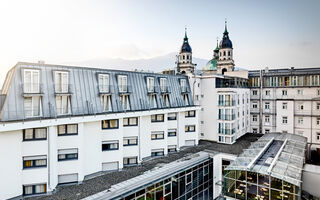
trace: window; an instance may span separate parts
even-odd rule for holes
[[[199,95],[195,95],[195,100],[198,101],[199,99]]]
[[[253,122],[257,122],[258,120],[257,115],[253,115],[252,118],[252,120]]]
[[[100,93],[109,93],[109,74],[100,74],[98,75],[99,89]]]
[[[118,150],[119,148],[119,141],[115,140],[116,141],[103,141],[102,144],[102,151],[107,151]]]
[[[23,185],[23,195],[28,195],[39,194],[46,193],[46,184],[36,184],[34,185]]]
[[[163,156],[164,154],[164,149],[152,149],[151,152],[151,157]]]
[[[118,129],[119,127],[119,123],[118,119],[114,119],[112,120],[102,120],[102,129]]]
[[[266,96],[270,96],[270,90],[266,90],[265,92]]]
[[[297,94],[299,95],[303,95],[303,90],[297,90]]]
[[[149,107],[152,108],[157,108],[156,94],[155,96],[155,94],[151,94],[150,96],[149,94]]]
[[[62,149],[58,150],[58,161],[74,160],[77,160],[78,158],[78,149],[74,148],[75,149]]]
[[[204,124],[204,121],[201,121],[201,124]]]
[[[147,86],[148,92],[154,92],[154,78],[152,77],[147,77]]]
[[[163,99],[163,106],[166,107],[170,107],[169,95],[168,94],[164,94],[162,95]]]
[[[138,117],[135,117],[131,118],[124,118],[123,121],[123,126],[138,126]]]
[[[130,106],[129,95],[122,95],[124,94],[120,95],[120,100],[122,107],[123,110],[130,110]]]
[[[265,133],[270,133],[270,129],[265,129]]]
[[[196,111],[194,110],[190,111],[186,111],[185,113],[185,117],[195,117],[196,115]]]
[[[119,92],[121,93],[125,93],[129,90],[126,89],[128,88],[127,85],[127,76],[123,75],[119,75],[118,78],[118,84]]]
[[[282,117],[282,122],[283,124],[287,124],[288,122],[288,118],[285,116]]]
[[[298,120],[298,124],[302,125],[303,123],[303,117],[299,117]]]
[[[265,102],[265,109],[268,110],[270,109],[270,102]]]
[[[317,133],[317,140],[320,141],[320,133]]]
[[[177,113],[168,113],[168,121],[172,120],[176,120],[177,118]]]
[[[100,98],[101,98],[101,102],[102,110],[105,112],[110,112],[112,111],[111,96],[112,95],[102,94]]]
[[[77,135],[78,133],[78,125],[76,124],[70,124],[66,125],[58,125],[58,136],[71,135]]]
[[[151,122],[164,122],[164,114],[157,114],[155,115],[151,115]]]
[[[195,125],[185,125],[185,132],[195,132]]]
[[[265,122],[268,123],[270,122],[270,117],[271,116],[267,115],[265,117]]]
[[[68,72],[62,71],[56,71],[55,74],[55,93],[68,93]]]
[[[56,96],[56,100],[57,112],[58,115],[70,114],[71,112],[70,96],[66,96],[64,95],[62,96]]]
[[[318,89],[317,92],[318,95],[320,95],[320,89]]]
[[[24,82],[23,89],[24,93],[40,93],[40,79],[39,72],[41,71],[37,70],[25,69],[24,72]]]
[[[177,152],[177,146],[175,145],[168,145],[168,153],[172,153]]]
[[[317,125],[320,125],[320,118],[317,118]]]
[[[285,134],[289,132],[285,130],[283,130],[283,131],[281,132]]]
[[[252,93],[253,96],[257,96],[258,95],[258,91],[257,90],[253,90]]]
[[[287,90],[282,90],[282,96],[287,96]]]
[[[47,165],[47,156],[45,155],[41,156],[31,156],[23,157],[23,169],[31,168],[46,167]]]
[[[165,78],[160,78],[160,88],[162,93],[167,92],[167,79]]]
[[[305,105],[301,104],[298,106],[299,110],[304,110],[304,106]]]
[[[186,79],[180,79],[180,84],[182,93],[183,92],[187,92],[186,83]]]
[[[219,136],[219,142],[224,142],[224,137],[223,136]]]
[[[24,107],[25,117],[37,117],[42,116],[42,101],[41,96],[35,96],[31,97],[24,97]]]
[[[317,103],[316,109],[319,110],[320,110],[320,103]]]
[[[257,128],[253,128],[252,131],[253,129],[253,133],[258,133],[258,132]]]
[[[185,106],[188,106],[189,104],[188,94],[183,94],[183,100],[185,104]]]
[[[253,102],[252,107],[253,109],[257,109],[258,107],[258,106],[257,102]]]
[[[36,128],[32,129],[24,129],[23,132],[23,141],[41,140],[46,140],[47,138],[47,128]]]
[[[136,156],[134,157],[124,157],[123,160],[123,165],[125,166],[134,165],[138,164],[138,157]]]
[[[288,103],[283,102],[282,105],[282,109],[287,110],[288,104]]]
[[[159,140],[164,139],[164,132],[160,131],[158,132],[152,132],[151,135],[151,140]]]
[[[176,135],[176,131],[177,133],[176,129],[169,129],[168,132],[168,137],[175,137]]]
[[[132,137],[124,137],[123,140],[123,146],[134,146],[138,145],[138,137],[136,136]]]

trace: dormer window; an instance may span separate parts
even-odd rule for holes
[[[35,96],[31,97],[24,97],[24,105],[25,117],[38,117],[42,116],[42,109],[41,96]]]
[[[157,108],[157,106],[156,95],[154,94],[150,95],[149,94],[149,98],[150,108]]]
[[[98,76],[99,88],[99,92],[102,93],[109,93],[109,74],[99,74]]]
[[[180,82],[181,90],[182,92],[186,92],[186,88],[187,90],[186,85],[186,79],[181,79]]]
[[[162,106],[166,107],[170,107],[169,96],[168,94],[163,94],[163,103],[164,105]]]
[[[68,93],[68,72],[62,71],[56,71],[55,74],[55,92],[58,93]]]
[[[167,79],[165,78],[160,78],[160,88],[162,93],[167,92]]]
[[[118,82],[119,92],[122,93],[126,93],[128,91],[127,82],[127,76],[125,75],[119,75],[118,78]]]
[[[69,114],[71,113],[71,109],[70,96],[63,95],[61,96],[56,96],[56,103],[57,111],[57,115],[64,115]]]
[[[23,87],[24,93],[39,93],[40,91],[40,71],[38,70],[25,69],[24,72],[24,82]]]
[[[111,96],[111,95],[106,94],[102,94],[101,96],[101,100],[102,110],[105,112],[110,112],[112,111]]]
[[[120,100],[122,107],[122,108],[124,111],[129,110],[130,110],[130,106],[129,95],[127,94],[125,95],[120,95]]]
[[[186,107],[187,106],[189,105],[189,101],[188,94],[183,94],[183,99]]]
[[[152,77],[147,77],[147,86],[149,94],[150,92],[154,92],[154,78]]]

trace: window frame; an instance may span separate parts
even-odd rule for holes
[[[138,121],[138,117],[131,117],[127,118],[123,118],[123,127],[125,127],[138,126],[139,122]],[[130,119],[134,119],[135,118],[136,119],[136,123],[135,124],[131,124],[130,121]],[[126,124],[125,125],[125,120],[128,120],[128,123]]]
[[[147,88],[147,92],[150,93],[156,92],[155,91],[155,78],[153,77],[146,77]]]
[[[164,131],[152,131],[151,134],[151,140],[164,140],[165,138]],[[159,135],[162,135],[162,137],[159,137]],[[153,139],[153,134],[155,136]]]
[[[28,96],[24,97],[24,105],[23,103],[24,109],[24,114],[26,118],[32,118],[41,117],[43,116],[42,107],[42,96]],[[27,115],[26,104],[26,100],[29,100],[27,99],[31,99],[31,111],[30,109],[31,115]],[[38,102],[36,100],[38,97],[39,104],[37,105],[36,106],[38,110],[39,114],[37,116],[35,113],[35,108],[34,104]]]
[[[98,80],[99,92],[102,93],[110,93],[110,75],[108,74],[103,73],[99,73],[98,76]],[[107,79],[107,84],[106,82]]]
[[[138,156],[133,156],[129,157],[123,157],[123,164],[124,167],[129,166],[133,166],[138,164]],[[128,165],[127,163],[126,165],[124,160],[127,159],[129,162],[131,158],[132,159],[135,159],[135,163],[128,162]]]
[[[123,146],[137,146],[138,144],[138,136],[132,136],[130,137],[124,137],[123,140]],[[135,143],[130,143],[130,140],[135,140]],[[125,141],[126,139],[127,143],[126,145],[124,141]]]
[[[189,118],[196,117],[196,110],[192,110],[188,111],[185,111],[185,118]],[[191,114],[193,111],[194,114],[193,115]]]
[[[61,125],[58,125],[57,128],[57,135],[60,136],[67,136],[78,135],[79,130],[78,125],[79,124],[65,124]],[[68,126],[70,125],[76,125],[77,128],[76,133],[68,133]],[[59,127],[62,126],[60,127],[65,126],[65,133],[61,134],[59,134]]]
[[[151,123],[164,122],[164,117],[165,119],[164,114],[155,114],[156,115],[151,115]],[[158,117],[161,116],[162,115],[162,120],[159,120]],[[155,116],[155,119],[152,118],[152,116]]]
[[[151,149],[151,157],[161,157],[165,155],[164,153],[164,149]],[[159,154],[161,155],[158,155]]]
[[[102,141],[101,148],[102,152],[108,151],[112,151],[119,150],[119,141],[117,140],[111,140],[113,141],[109,140],[111,141]],[[107,148],[109,149],[104,149],[104,145],[108,145],[106,146],[111,147],[111,145],[113,145],[116,144],[115,146],[117,147]]]
[[[43,194],[47,193],[47,184],[45,183],[39,183],[37,184],[23,185],[22,190],[23,190],[22,194],[23,196],[27,196],[36,195]],[[36,192],[36,186],[37,186],[40,185],[44,185],[45,187],[45,192],[36,193],[35,190]],[[32,193],[30,194],[26,194],[25,191],[25,187],[32,187]]]
[[[55,85],[54,89],[55,93],[68,93],[69,91],[69,71],[54,71],[54,87]],[[61,82],[59,83],[57,83],[58,74],[61,74]],[[64,80],[62,76],[64,75],[62,74],[66,74],[67,78]],[[57,87],[59,85],[61,86],[61,90],[58,90]],[[67,88],[63,88],[63,85],[67,86],[65,87]],[[62,83],[65,81],[67,83]]]
[[[58,158],[58,162],[68,161],[77,160],[78,160],[79,156],[79,153],[78,148],[67,148],[69,149],[58,149],[57,158]],[[76,150],[76,153],[69,153],[59,154],[59,150],[61,151],[64,150]],[[65,155],[65,158],[63,159],[59,158],[59,155]],[[76,155],[76,157],[68,158],[68,155]]]
[[[27,139],[25,138],[26,130],[30,130],[28,129],[23,129],[23,136],[22,140],[23,142],[28,141],[36,141],[47,140],[47,138],[48,132],[47,127],[43,127],[41,128],[31,128],[33,133],[31,134],[33,135],[32,139]],[[46,129],[46,131],[45,138],[35,138],[36,133],[36,129]]]
[[[185,125],[185,131],[186,133],[189,132],[187,133],[192,132],[196,132],[196,125]],[[194,127],[194,129],[192,130],[190,130],[190,127]]]
[[[47,155],[38,155],[36,156],[23,156],[22,158],[22,162],[23,170],[27,169],[42,168],[46,168],[48,164],[48,160]],[[36,161],[42,161],[45,160],[45,165],[36,165]],[[33,166],[26,166],[25,162],[27,161],[31,161],[32,165]],[[46,157],[42,159],[31,159],[36,157]],[[27,159],[30,158],[29,160],[24,160]]]
[[[168,121],[172,121],[177,120],[177,113],[168,113],[167,119]],[[175,115],[174,118],[169,116],[169,114],[174,114]]]
[[[118,87],[119,93],[127,93],[128,91],[128,76],[123,74],[124,75],[120,74],[122,75],[117,75]],[[122,83],[123,82],[125,82],[125,84]],[[120,83],[121,81],[121,84]]]
[[[107,120],[101,120],[101,126],[102,130],[117,129],[119,129],[119,119],[109,119]],[[117,126],[115,127],[110,127],[110,121],[111,121],[114,120],[117,122]],[[104,121],[108,121],[108,128],[104,128],[103,125]]]
[[[176,137],[177,135],[177,129],[169,129],[167,133],[167,136],[170,137]],[[170,134],[170,133],[174,133],[175,134]]]

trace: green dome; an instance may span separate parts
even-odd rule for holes
[[[206,65],[205,69],[208,70],[217,70],[217,60],[214,58],[209,61],[208,62]]]

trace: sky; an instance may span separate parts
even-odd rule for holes
[[[233,43],[235,65],[242,68],[254,69],[267,67],[271,68],[290,67],[320,67],[319,59],[320,45],[320,1],[316,0],[230,0],[226,1],[206,0],[98,0],[0,0],[0,85],[2,83],[7,71],[20,61],[35,62],[41,60],[51,64],[69,64],[83,62],[87,60],[115,58],[130,59],[130,60],[156,57],[179,51],[186,27],[194,57],[210,60],[212,56],[212,52],[216,45],[216,39],[222,37],[225,19],[227,19],[229,35]]]

